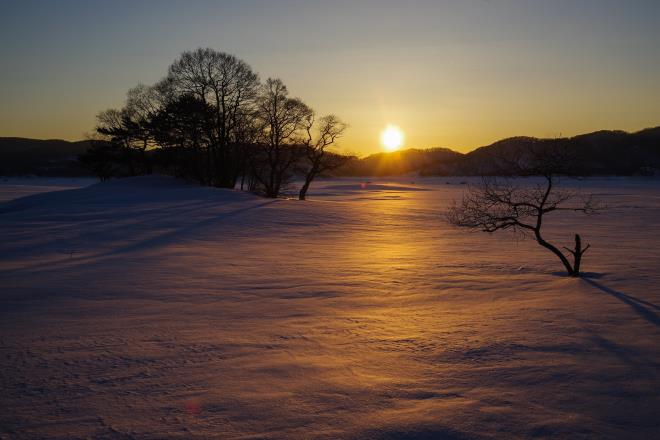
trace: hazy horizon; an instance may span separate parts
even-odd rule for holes
[[[95,116],[100,110],[121,106],[127,90],[139,83],[152,84],[164,76],[170,63],[183,51],[205,46],[235,54],[253,67],[262,77],[281,77],[291,91],[322,114],[335,113],[351,125],[338,150],[362,156],[382,151],[378,135],[389,123],[399,126],[405,134],[404,148],[448,147],[463,153],[503,138],[520,135],[540,137],[569,136],[604,129],[618,129],[632,132],[657,125],[660,120],[660,59],[654,55],[660,43],[660,3],[649,1],[522,2],[481,0],[464,2],[394,1],[322,2],[281,1],[209,2],[116,2],[80,1],[0,3],[0,35],[7,43],[0,50],[4,65],[0,73],[0,136],[77,140],[93,130]]]

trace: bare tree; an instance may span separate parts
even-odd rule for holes
[[[580,277],[582,256],[591,246],[583,247],[580,235],[574,234],[575,244],[573,249],[565,248],[573,262],[556,246],[547,241],[542,234],[542,228],[546,215],[557,212],[568,211],[590,214],[599,209],[591,195],[584,197],[575,191],[558,188],[561,175],[566,173],[570,160],[562,148],[544,146],[543,148],[528,151],[513,158],[501,159],[516,170],[517,176],[530,176],[534,175],[542,177],[543,183],[532,185],[518,185],[513,177],[484,177],[481,184],[475,187],[470,187],[460,203],[456,203],[450,208],[447,216],[450,223],[456,226],[480,230],[491,233],[500,230],[511,230],[524,236],[532,235],[538,244],[550,251],[559,258],[569,276]]]
[[[155,88],[140,84],[128,91],[124,107],[120,109],[110,109],[97,114],[97,121],[96,132],[106,140],[115,143],[124,150],[130,170],[130,174],[151,174],[151,165],[147,156],[147,150],[155,146],[154,138],[151,128],[151,119],[159,111],[161,104],[159,93]],[[138,162],[137,168],[134,162]]]
[[[312,182],[319,174],[339,167],[346,161],[347,157],[332,154],[328,154],[327,148],[333,145],[343,134],[348,126],[335,115],[327,115],[320,118],[318,127],[315,126],[315,116],[313,112],[308,115],[305,129],[307,133],[307,138],[304,145],[305,149],[306,158],[309,164],[306,174],[305,181],[300,190],[299,195],[299,200],[305,200],[307,192]],[[316,128],[316,135],[314,132],[315,127]]]
[[[259,81],[257,74],[253,72],[249,65],[233,55],[206,48],[184,52],[169,68],[168,76],[161,86],[172,93],[182,95],[191,94],[212,107],[214,112],[213,137],[209,157],[209,167],[214,173],[213,179],[216,186],[234,188],[239,173],[236,168],[241,156],[238,149],[243,145],[237,137],[241,116],[253,108],[257,97]]]
[[[137,84],[139,85],[129,90],[127,94],[126,104],[123,110],[131,128],[132,147],[139,151],[142,168],[142,172],[149,174],[153,171],[149,160],[147,156],[147,151],[156,145],[152,131],[151,120],[160,110],[162,105],[161,97],[157,89],[153,87]]]
[[[312,110],[298,98],[290,98],[288,90],[281,80],[269,78],[264,85],[258,104],[256,115],[260,122],[260,155],[254,158],[254,175],[261,185],[265,196],[274,198],[278,196],[291,177],[292,167],[300,157],[300,149],[304,142],[304,134]]]
[[[235,129],[236,146],[238,166],[236,168],[236,174],[235,179],[238,184],[240,177],[240,190],[255,191],[258,182],[253,172],[253,165],[259,149],[257,145],[260,139],[260,130],[262,126],[257,115],[256,109],[247,109],[247,111],[239,112]]]

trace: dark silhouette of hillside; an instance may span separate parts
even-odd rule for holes
[[[419,172],[424,175],[470,175],[509,174],[515,171],[507,167],[507,158],[513,158],[533,149],[553,148],[560,145],[570,152],[572,170],[577,174],[588,175],[651,175],[660,174],[660,126],[633,133],[605,130],[580,135],[569,138],[543,139],[528,137],[514,137],[501,140],[468,153],[454,161],[440,161]]]
[[[380,176],[408,174],[412,173],[429,176],[438,175],[462,175],[507,174],[506,166],[500,159],[515,155],[522,151],[561,143],[572,152],[574,172],[585,175],[660,175],[660,126],[632,133],[614,130],[602,130],[569,138],[547,139],[520,136],[504,139],[476,149],[466,154],[460,153],[447,148],[411,149],[388,153],[377,153],[364,158],[350,157],[343,166],[331,174],[338,176]],[[0,138],[0,175],[24,175],[28,174],[52,176],[90,175],[90,171],[82,167],[76,157],[84,152],[91,146],[89,141],[70,142],[61,140],[39,140],[20,138]]]
[[[352,157],[336,174],[344,176],[374,176],[397,175],[412,173],[423,173],[434,168],[437,164],[452,163],[461,159],[464,155],[447,148],[433,148],[429,149],[410,149],[388,153],[378,153],[362,158]]]
[[[466,154],[461,154],[449,149],[439,148],[424,150],[410,149],[392,153],[379,153],[360,159],[354,158],[336,174],[347,176],[374,176],[416,173],[427,176],[440,175],[478,175],[511,174],[515,171],[507,167],[508,159],[518,156],[527,151],[553,147],[560,144],[571,152],[572,168],[575,173],[586,175],[653,175],[660,174],[660,126],[633,133],[622,131],[604,130],[576,136],[570,138],[544,139],[523,136],[504,139],[476,149]]]
[[[12,137],[0,137],[0,174],[5,176],[18,175],[63,176],[78,176],[91,174],[78,161],[78,156],[86,151],[91,144],[87,141],[70,142],[63,140],[41,140]]]

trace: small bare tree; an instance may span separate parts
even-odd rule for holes
[[[491,233],[500,230],[509,230],[526,235],[532,235],[539,245],[549,250],[559,258],[570,276],[579,277],[583,254],[589,249],[589,245],[583,247],[580,235],[575,233],[575,245],[573,249],[564,248],[572,258],[573,262],[556,246],[544,239],[542,229],[546,215],[554,212],[571,211],[589,214],[594,213],[598,208],[591,195],[582,196],[576,191],[558,188],[562,174],[569,174],[570,157],[565,149],[554,146],[544,145],[526,152],[519,152],[514,159],[499,157],[499,162],[508,164],[508,171],[514,173],[514,177],[483,177],[481,185],[470,187],[460,203],[456,203],[450,208],[447,216],[450,223],[456,226],[480,230]],[[519,176],[541,176],[544,183],[533,185],[518,185],[514,178]]]
[[[253,167],[255,177],[261,186],[266,197],[275,198],[279,196],[281,192],[290,180],[292,168],[300,157],[300,151],[304,141],[304,135],[308,120],[312,110],[298,98],[290,98],[288,89],[280,79],[268,78],[262,89],[258,103],[256,115],[260,124],[259,156],[255,156]]]
[[[340,156],[332,154],[328,154],[327,148],[333,145],[343,134],[348,126],[335,115],[327,115],[320,118],[317,125],[315,122],[315,117],[314,113],[309,113],[306,126],[307,138],[304,145],[306,157],[309,167],[306,173],[305,181],[300,190],[299,195],[299,200],[305,200],[307,192],[312,182],[319,174],[340,167],[345,161],[346,156]],[[315,124],[317,133],[313,134]]]

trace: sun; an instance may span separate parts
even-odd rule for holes
[[[381,143],[383,147],[386,151],[395,151],[399,149],[403,144],[404,140],[404,135],[402,131],[396,126],[392,125],[388,125],[385,129],[381,134]]]

